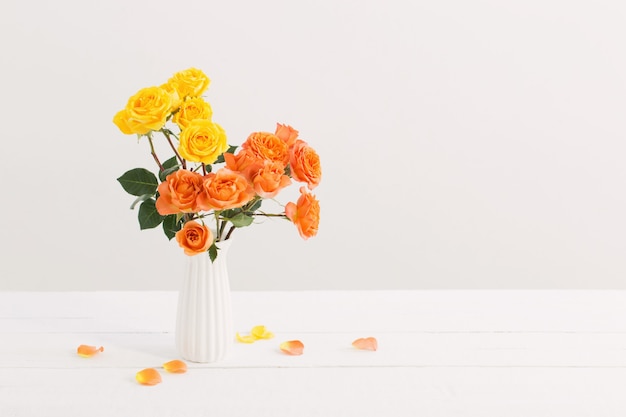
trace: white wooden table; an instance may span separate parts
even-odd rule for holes
[[[575,417],[626,416],[626,291],[565,291],[436,290],[409,291],[233,292],[235,329],[245,334],[256,324],[264,324],[277,336],[248,345],[237,343],[226,361],[212,365],[190,363],[187,374],[162,374],[164,382],[155,386],[140,386],[134,379],[136,372],[177,358],[173,333],[177,294],[173,292],[0,292],[0,417],[194,416],[299,416],[490,416]],[[278,349],[280,341],[299,339],[306,345],[303,356],[287,356]],[[370,336],[378,338],[379,351],[357,351],[350,345],[355,338]],[[76,349],[79,344],[102,345],[106,351],[89,359],[77,356]]]

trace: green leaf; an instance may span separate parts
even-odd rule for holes
[[[246,210],[246,211],[251,212],[253,212],[257,210],[261,207],[263,201],[262,199],[258,199],[253,205]]]
[[[235,209],[227,209],[220,212],[220,216],[225,219],[229,220],[239,214],[243,212],[241,208],[237,208]]]
[[[176,214],[172,214],[164,217],[163,222],[163,229],[165,234],[168,238],[170,240],[174,238],[177,232],[181,229],[182,225],[180,221],[181,217]]]
[[[178,166],[178,161],[176,156],[174,156],[170,158],[162,163],[163,168],[166,169]]]
[[[233,224],[236,227],[245,227],[250,225],[253,221],[253,217],[247,215],[243,213],[240,213],[235,216],[229,219]]]
[[[138,196],[142,196],[146,194],[154,195],[157,189],[158,183],[156,176],[151,172],[143,168],[137,168],[128,171],[116,180],[121,184],[125,191],[132,195]]]
[[[218,254],[218,249],[214,242],[209,248],[208,250],[210,259],[213,263],[214,262]]]
[[[238,146],[234,145],[230,145],[229,148],[223,153],[229,153],[234,154],[234,153]],[[225,162],[224,155],[222,154],[220,154],[214,163],[223,163]]]
[[[164,170],[159,172],[159,178],[161,182],[165,181],[167,176],[172,173],[176,171],[180,168],[177,158],[175,156],[171,158],[162,163]]]
[[[138,218],[141,230],[154,228],[158,226],[163,221],[164,217],[159,214],[156,208],[154,199],[148,199],[141,204],[139,209]]]
[[[153,197],[154,194],[144,194],[144,195],[137,197],[132,204],[130,208],[131,210],[134,209],[137,204],[143,202],[148,199],[152,197]]]

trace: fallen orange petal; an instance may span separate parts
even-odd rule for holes
[[[266,327],[262,325],[259,325],[252,328],[251,333],[256,339],[270,339],[274,337],[274,334],[266,329]]]
[[[90,357],[98,353],[99,352],[103,352],[104,348],[102,346],[98,348],[95,346],[85,345],[81,345],[77,348],[77,352],[79,356],[84,357]]]
[[[304,346],[302,342],[298,340],[294,340],[290,341],[284,342],[280,344],[280,350],[287,354],[292,355],[301,355],[303,352]]]
[[[161,382],[162,380],[161,376],[158,371],[152,368],[147,368],[140,371],[136,374],[136,379],[140,384],[145,385],[155,385]]]
[[[184,373],[187,371],[187,367],[186,363],[180,360],[173,360],[163,364],[163,368],[168,372],[173,373]]]
[[[247,335],[243,336],[238,333],[236,333],[236,338],[239,342],[244,343],[249,343],[247,344],[254,343],[257,339],[252,335]]]
[[[352,342],[352,344],[355,348],[363,350],[367,350],[376,351],[377,349],[377,339],[373,337],[368,337],[366,338],[359,338]]]

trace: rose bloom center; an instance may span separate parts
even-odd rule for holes
[[[187,232],[187,240],[191,243],[195,244],[199,242],[200,241],[200,237],[197,231],[193,230]]]

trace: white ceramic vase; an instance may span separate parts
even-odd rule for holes
[[[211,261],[208,253],[188,257],[181,289],[179,295],[175,335],[177,349],[182,358],[191,362],[208,363],[217,362],[223,359],[229,351],[234,341],[234,333],[232,319],[231,294],[227,266],[227,255],[230,241],[218,242],[219,251],[215,261]]]

